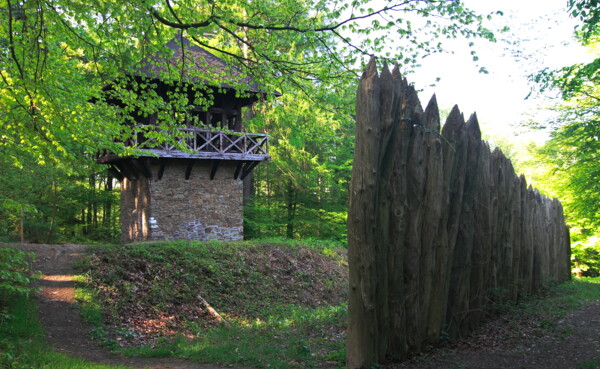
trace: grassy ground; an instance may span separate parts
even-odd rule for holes
[[[118,366],[110,366],[91,364],[79,359],[71,358],[56,352],[49,346],[45,338],[43,330],[36,317],[37,309],[35,297],[13,296],[5,299],[2,304],[6,309],[0,318],[0,368],[27,369],[41,368],[48,369],[126,369],[126,367]]]
[[[568,332],[556,332],[556,321],[563,317],[568,313],[583,306],[591,301],[595,301],[600,300],[600,278],[579,278],[547,289],[539,295],[532,296],[521,302],[505,308],[505,313],[506,319],[511,321],[514,330],[532,328],[558,334],[570,333]]]
[[[347,267],[344,249],[334,244],[285,242],[210,243],[181,242],[96,248],[82,267],[86,274],[87,292],[79,293],[80,300],[86,302],[85,315],[98,324],[95,333],[106,345],[132,355],[149,356],[177,356],[200,362],[228,365],[279,368],[304,367],[336,367],[344,364],[347,287]],[[203,298],[223,317],[224,322],[219,322],[202,303]],[[102,310],[105,324],[99,325],[98,307]]]
[[[95,248],[81,265],[81,287],[79,293],[84,315],[96,326],[93,333],[103,344],[132,355],[149,356],[177,356],[200,362],[237,366],[284,368],[299,367],[341,367],[344,363],[347,286],[347,266],[343,248],[331,244],[266,242],[260,243],[194,243],[179,242]],[[45,340],[42,329],[35,316],[36,307],[34,298],[10,296],[1,300],[0,329],[0,368],[108,368],[118,368],[91,364],[53,352]],[[556,330],[556,321],[569,312],[593,300],[600,300],[600,279],[580,279],[551,288],[542,295],[503,307],[506,321],[512,322],[505,328],[516,332],[526,329],[548,332],[559,335],[569,333]],[[227,323],[219,323],[199,301],[198,296],[203,297],[220,313]],[[576,368],[596,368],[599,362],[581,362]]]

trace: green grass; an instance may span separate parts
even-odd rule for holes
[[[343,365],[345,361],[345,339],[347,284],[347,272],[343,246],[333,243],[270,241],[233,243],[215,242],[173,242],[96,248],[90,256],[86,271],[89,284],[104,292],[99,295],[86,290],[78,296],[93,323],[98,310],[96,300],[101,300],[108,318],[108,343],[118,335],[121,343],[127,341],[118,331],[138,332],[143,337],[143,325],[123,326],[118,316],[131,316],[130,306],[138,306],[136,314],[144,319],[156,320],[168,314],[180,318],[199,306],[196,296],[200,294],[226,319],[227,325],[219,325],[193,315],[183,325],[179,324],[180,335],[154,339],[146,345],[123,349],[125,353],[135,356],[177,356],[200,362],[226,365],[280,368],[315,367],[329,361],[329,366]]]
[[[513,307],[516,312],[528,315],[538,316],[547,318],[542,318],[540,324],[547,325],[549,329],[555,324],[552,322],[553,318],[565,316],[567,313],[583,306],[591,301],[600,300],[600,278],[574,278],[574,279],[551,288],[545,291],[542,295],[532,296],[521,302]]]
[[[600,359],[596,360],[579,363],[575,366],[575,369],[599,369],[600,367]]]
[[[333,365],[343,366],[345,359],[344,349],[345,343],[344,339],[332,340],[329,329],[336,327],[341,330],[345,326],[346,310],[344,306],[311,310],[296,308],[289,308],[286,313],[275,314],[266,321],[257,320],[253,322],[234,322],[228,326],[224,325],[201,331],[198,338],[190,340],[180,337],[174,340],[166,340],[151,348],[145,346],[123,350],[126,354],[137,356],[178,356],[194,361],[233,366],[240,365],[261,368],[305,368],[316,367],[328,360]]]
[[[48,369],[126,369],[129,367],[119,366],[112,366],[92,364],[83,360],[72,358],[54,351],[48,344],[45,338],[43,330],[36,316],[37,306],[34,298],[23,296],[11,296],[1,301],[7,312],[0,320],[0,368],[27,369],[41,368]]]

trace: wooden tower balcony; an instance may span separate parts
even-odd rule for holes
[[[141,130],[135,132],[135,139],[127,143],[130,146],[135,146],[142,149],[146,152],[141,156],[156,156],[166,158],[205,159],[253,161],[266,161],[270,160],[268,153],[268,134],[218,131],[194,127],[180,129],[181,135],[175,137],[176,143],[168,144],[156,144],[155,139],[147,139],[145,134],[148,130],[141,126]]]
[[[175,139],[168,143],[160,143],[154,138],[148,138],[148,132],[159,131],[153,126],[138,126],[134,132],[133,138],[125,142],[125,146],[138,148],[142,151],[137,158],[130,156],[120,156],[108,153],[100,157],[96,162],[111,165],[111,172],[118,178],[127,177],[134,180],[140,172],[151,178],[151,172],[143,168],[147,165],[143,158],[174,159],[189,159],[189,169],[186,173],[186,180],[190,176],[193,163],[191,160],[211,160],[213,164],[210,178],[214,178],[220,162],[224,160],[237,162],[236,169],[234,173],[234,179],[243,179],[261,162],[270,160],[269,151],[269,138],[267,134],[219,131],[195,127],[182,128],[178,130],[179,135],[169,134]],[[160,170],[158,178],[162,177]]]

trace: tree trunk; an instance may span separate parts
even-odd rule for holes
[[[286,227],[286,236],[289,240],[294,238],[294,225],[297,205],[296,200],[297,192],[292,183],[290,182],[287,187],[286,196],[286,208],[287,212]]]

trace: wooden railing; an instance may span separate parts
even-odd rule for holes
[[[127,145],[136,146],[150,153],[165,157],[205,158],[210,159],[241,160],[269,160],[268,151],[269,142],[267,134],[216,131],[193,127],[179,129],[181,136],[175,138],[175,142],[157,142],[155,138],[148,138],[150,132],[156,128],[147,126],[140,126],[134,133],[134,139],[129,141]]]

